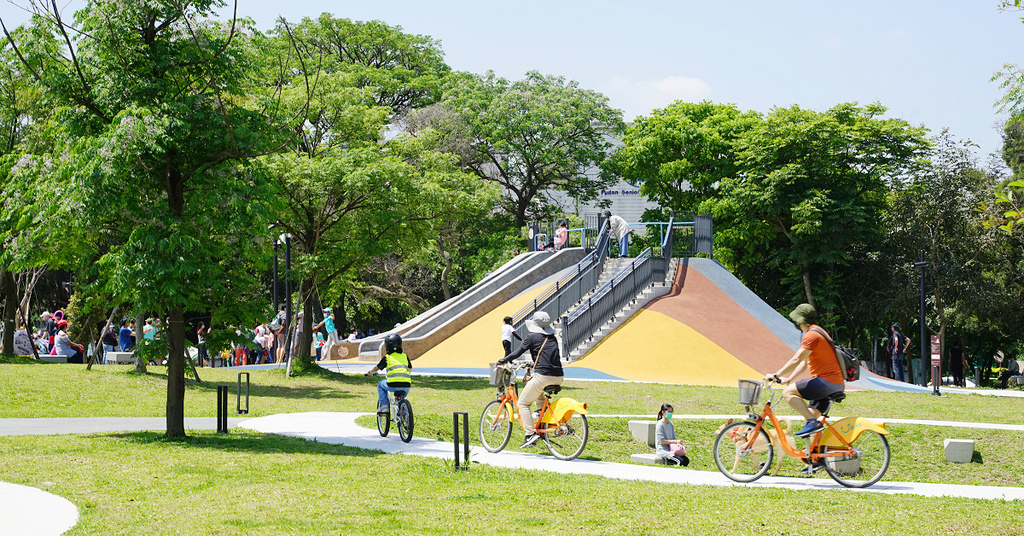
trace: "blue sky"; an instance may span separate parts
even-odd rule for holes
[[[774,2],[650,1],[629,2],[615,1],[521,0],[517,2],[441,1],[239,0],[239,15],[253,17],[261,29],[269,29],[279,14],[292,22],[325,12],[356,20],[377,20],[440,40],[448,62],[454,69],[482,73],[490,69],[507,78],[517,79],[530,70],[567,77],[606,95],[628,120],[680,99],[733,103],[742,109],[768,112],[772,107],[795,105],[821,111],[844,101],[879,102],[889,108],[889,114],[937,133],[946,126],[956,136],[977,142],[981,159],[1001,146],[997,123],[1004,119],[992,106],[1001,94],[997,83],[988,80],[1005,62],[1024,61],[1024,12],[998,12],[996,0],[863,0],[856,2],[778,0]],[[13,7],[0,2],[0,14],[9,27],[25,20]],[[85,2],[58,0],[70,13]]]

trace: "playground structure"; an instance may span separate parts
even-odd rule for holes
[[[697,233],[695,220],[670,221],[660,251],[650,249],[614,268],[606,260],[606,232],[598,231],[589,247],[572,247],[555,252],[541,251],[520,254],[463,293],[397,327],[409,352],[422,355],[415,363],[418,373],[488,376],[488,364],[503,356],[498,332],[504,316],[513,316],[517,328],[536,311],[545,310],[556,320],[554,325],[561,348],[567,378],[732,386],[740,379],[756,378],[785,364],[800,344],[800,330],[741,283],[734,275],[713,259],[695,256],[673,258],[673,245],[680,242],[673,231],[687,229],[686,241],[703,242],[710,252],[710,221],[704,233]],[[347,345],[348,362],[377,362],[383,334]],[[889,390],[925,390],[912,385],[889,381],[862,369],[861,379],[849,387]],[[582,328],[573,323],[583,312],[601,308],[601,313]],[[588,302],[608,295],[602,306]]]

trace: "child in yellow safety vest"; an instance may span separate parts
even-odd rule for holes
[[[411,387],[411,360],[416,358],[409,358],[402,350],[402,339],[398,334],[394,333],[386,336],[384,340],[386,355],[369,371],[364,375],[371,376],[384,369],[387,377],[378,383],[378,413],[385,413],[390,410],[387,393],[392,392],[404,391],[407,395]]]

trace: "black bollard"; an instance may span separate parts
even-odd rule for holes
[[[228,433],[227,415],[228,385],[218,385],[217,404],[217,433]]]
[[[237,414],[249,414],[249,392],[250,384],[248,372],[242,372],[238,374],[238,379],[236,395],[236,408]],[[245,406],[244,411],[241,405],[241,398],[242,376],[245,375],[245,385],[246,389]]]
[[[453,432],[455,469],[467,470],[469,463],[469,453],[468,436],[469,432],[468,425],[468,412],[453,412]],[[463,417],[462,418],[463,446],[464,450],[463,462],[460,466],[460,457],[459,416]]]

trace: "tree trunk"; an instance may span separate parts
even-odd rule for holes
[[[448,283],[448,277],[453,267],[454,262],[451,254],[444,248],[442,240],[437,239],[437,245],[440,253],[444,261],[444,267],[440,279],[441,284],[445,301],[446,301],[452,298],[450,286]]]
[[[87,370],[90,370],[95,360],[99,355],[104,335],[110,328],[118,310],[119,306],[115,306],[112,311],[100,333],[99,339],[93,347],[92,355],[88,359]]]
[[[0,268],[0,278],[2,278],[2,292],[4,300],[3,315],[3,322],[4,330],[2,340],[2,345],[0,345],[0,353],[14,355],[14,339],[16,328],[16,322],[15,318],[19,305],[17,293],[17,286],[12,272],[5,266]]]
[[[817,309],[813,296],[810,277],[810,270],[809,266],[805,264],[801,264],[800,267],[803,284],[807,303],[814,307]]]
[[[168,370],[167,402],[166,413],[166,436],[170,438],[180,438],[185,437],[184,419],[185,373],[185,333],[183,321],[183,311],[180,305],[171,310],[169,324],[166,332],[169,355],[167,364]]]
[[[298,343],[298,352],[292,355],[288,370],[294,369],[305,372],[313,369],[315,365],[312,360],[310,350],[313,338],[312,333],[315,305],[315,294],[310,290],[314,287],[311,279],[303,279],[299,286],[299,298],[303,313],[301,320],[302,324],[302,331]]]
[[[139,313],[135,320],[135,330],[134,328],[135,337],[136,372],[140,374],[147,374],[147,364],[145,359],[141,354],[141,349],[144,342],[142,329],[145,324],[146,317],[143,313]]]

